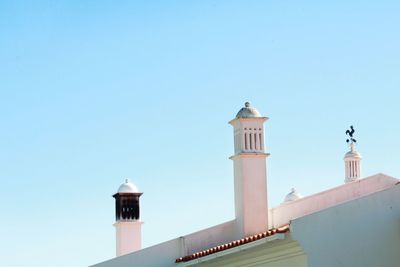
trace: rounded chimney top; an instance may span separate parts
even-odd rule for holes
[[[284,203],[285,203],[297,200],[303,197],[302,196],[299,192],[298,194],[298,191],[294,188],[292,188],[290,193],[286,195],[285,200],[284,198]]]
[[[245,102],[244,107],[240,109],[241,110],[237,113],[236,118],[253,118],[262,117],[258,110],[256,108],[252,107],[250,103],[249,102]]]
[[[130,181],[129,179],[126,179],[124,183],[120,185],[119,190],[118,188],[118,193],[139,193],[139,190],[137,186],[131,182]]]
[[[355,144],[353,143],[351,144],[350,145],[350,151],[347,152],[344,157],[345,159],[350,158],[360,158],[360,159],[362,158],[361,154],[357,151],[356,152]]]

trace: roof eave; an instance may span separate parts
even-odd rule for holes
[[[205,256],[185,262],[177,263],[176,267],[177,266],[181,267],[192,266],[197,264],[202,263],[215,259],[225,256],[226,256],[256,247],[266,244],[273,241],[280,240],[284,240],[286,236],[286,233],[278,233],[271,236],[255,241],[235,247],[219,252]]]

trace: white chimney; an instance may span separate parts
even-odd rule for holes
[[[344,158],[345,166],[345,183],[347,183],[355,181],[361,178],[361,160],[362,158],[360,153],[356,151],[355,144],[351,142],[350,147],[350,151],[346,153]]]
[[[240,234],[244,236],[252,235],[268,230],[268,213],[267,196],[266,173],[266,158],[269,154],[265,153],[264,136],[264,123],[268,118],[262,117],[260,113],[247,102],[244,107],[237,113],[236,118],[228,122],[234,127],[234,149],[235,153],[231,158],[234,164],[234,179],[235,201],[235,212]]]
[[[345,183],[347,183],[355,181],[361,178],[361,160],[362,158],[359,152],[357,152],[355,147],[356,143],[356,139],[354,137],[355,130],[353,126],[350,126],[350,129],[345,132],[348,137],[349,138],[345,141],[349,144],[350,150],[350,151],[346,153],[344,157],[345,167]]]
[[[139,199],[142,194],[139,191],[137,187],[127,179],[119,188],[118,192],[114,195],[116,206],[115,208],[116,212],[116,222],[113,224],[116,229],[116,256],[124,255],[141,249],[141,227],[142,223],[140,220],[140,208]]]

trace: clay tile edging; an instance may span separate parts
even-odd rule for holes
[[[289,231],[289,225],[284,225],[284,226],[277,228],[272,229],[264,232],[253,235],[237,240],[224,244],[220,245],[201,251],[185,256],[176,259],[175,261],[176,263],[185,262],[216,253],[222,251],[235,247],[245,244],[253,242],[257,240],[271,236],[277,233],[285,233]]]

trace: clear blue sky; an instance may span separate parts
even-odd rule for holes
[[[233,180],[232,163],[228,158],[233,152],[232,128],[228,123],[247,100],[270,118],[266,125],[266,143],[271,156],[268,160],[268,189],[270,206],[278,205],[293,186],[305,196],[342,184],[344,179],[343,156],[347,150],[344,132],[352,123],[355,127],[366,176],[381,172],[400,178],[400,126],[399,122],[400,108],[400,6],[398,1],[336,1],[329,3],[318,1],[105,1],[0,1],[0,201],[0,265],[10,267],[85,266],[114,257],[114,203],[111,196],[126,177],[130,177],[144,193],[142,197],[143,240],[145,247],[229,220],[233,218]]]

